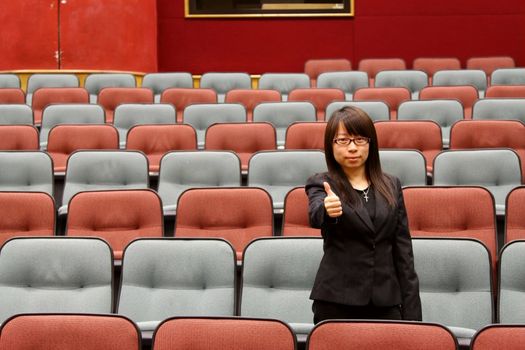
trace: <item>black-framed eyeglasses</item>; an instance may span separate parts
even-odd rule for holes
[[[370,138],[366,137],[356,137],[354,138],[342,137],[340,138],[336,138],[332,141],[335,143],[342,146],[347,146],[354,142],[356,146],[363,146],[369,143],[370,142]]]

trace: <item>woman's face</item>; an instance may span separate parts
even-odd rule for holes
[[[351,173],[364,168],[369,154],[369,143],[366,137],[366,143],[362,144],[365,141],[361,135],[352,135],[348,133],[343,123],[340,122],[334,139],[339,139],[339,143],[344,143],[348,142],[348,139],[354,139],[347,145],[339,144],[335,142],[332,143],[334,157],[337,162],[342,168],[345,173]]]

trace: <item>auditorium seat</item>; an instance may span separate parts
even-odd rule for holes
[[[463,120],[455,123],[451,128],[450,149],[473,149],[508,148],[512,149],[519,155],[521,163],[522,175],[525,179],[525,123],[515,120]]]
[[[206,129],[211,125],[215,123],[230,123],[239,122],[237,123],[247,122],[247,117],[245,108],[239,104],[222,103],[220,104],[198,104],[189,106],[185,109],[183,117],[183,123],[191,125],[196,130],[197,136],[198,148],[202,150],[205,146],[205,137]]]
[[[411,100],[411,95],[410,91],[406,88],[402,87],[378,87],[374,88],[366,88],[358,89],[354,94],[354,101],[382,101],[386,103],[389,107],[390,111],[390,120],[397,120],[397,110],[400,104],[406,101]]]
[[[369,86],[369,82],[367,74],[365,72],[353,71],[343,71],[339,72],[326,72],[319,75],[317,79],[317,88],[332,88],[339,89],[345,92],[345,100],[352,100],[354,92],[358,89]]]
[[[141,335],[135,324],[127,318],[116,315],[78,313],[80,314],[28,314],[15,316],[7,321],[0,330],[0,349],[11,349],[68,350],[72,349],[79,350],[105,349],[120,350],[136,350],[141,348]]]
[[[249,74],[240,72],[209,72],[203,74],[200,80],[200,88],[206,89],[210,89],[214,90],[217,94],[218,102],[223,103],[227,92],[234,89],[251,89],[251,79]]]
[[[525,123],[525,99],[515,98],[495,99],[487,98],[482,100],[478,100],[473,107],[473,119],[478,120],[519,120]]]
[[[145,104],[149,104],[153,103],[153,94],[152,90],[145,88],[125,88],[107,87],[100,90],[97,102],[105,109],[106,123],[113,123],[114,117],[114,112],[117,107],[122,104],[137,104],[141,103]]]
[[[79,88],[79,80],[75,74],[70,74],[60,73],[56,74],[44,73],[37,73],[29,76],[27,83],[26,96],[26,103],[31,106],[32,104],[32,98],[35,91],[42,88]]]
[[[335,111],[347,106],[353,106],[363,110],[373,121],[384,120],[390,120],[390,111],[389,107],[385,102],[381,101],[347,101],[345,102],[334,102],[328,105],[326,109],[326,120],[328,121],[331,117]]]
[[[525,257],[525,241],[521,239],[509,241],[503,248],[500,253],[499,266],[499,271],[498,300],[498,322],[508,324],[525,323],[525,303],[523,302],[525,294],[524,273],[523,264]]]
[[[484,71],[480,70],[471,70],[463,69],[461,70],[445,70],[436,72],[433,77],[433,86],[464,86],[469,85],[473,86],[477,89],[479,98],[483,98],[485,94],[487,87],[487,76]]]
[[[492,85],[487,89],[486,98],[516,98],[525,99],[525,85]]]
[[[177,123],[183,123],[183,115],[186,108],[187,107],[193,104],[213,104],[217,103],[217,95],[215,91],[211,89],[176,88],[168,88],[162,94],[160,100],[161,103],[171,104],[175,107],[177,118],[176,117]]]
[[[39,150],[38,134],[38,130],[34,126],[30,125],[0,125],[0,151],[17,150]]]
[[[0,194],[0,209],[2,213],[0,217],[0,247],[8,240],[14,237],[27,236],[53,236],[55,233],[56,222],[55,217],[55,203],[53,199],[49,194],[41,192],[10,192],[2,191]]]
[[[53,127],[49,133],[47,147],[47,152],[51,157],[53,161],[53,168],[55,175],[64,175],[66,171],[67,163],[69,156],[74,152],[78,150],[118,150],[118,132],[112,125],[68,124],[60,124]]]
[[[68,159],[61,206],[58,211],[59,215],[66,214],[69,201],[76,193],[84,191],[123,189],[147,189],[149,186],[148,169],[148,160],[142,152],[119,150],[115,151],[111,150],[99,150],[95,151],[83,150],[72,153]]]
[[[223,240],[217,239],[184,239],[172,238],[152,239],[135,239],[125,249],[122,262],[122,276],[117,305],[117,313],[128,317],[136,323],[142,331],[152,331],[165,319],[175,316],[233,316],[235,311],[235,254],[230,244]]]
[[[239,314],[243,317],[270,318],[280,320],[289,324],[297,336],[304,339],[313,327],[312,301],[310,295],[323,253],[323,240],[319,237],[275,237],[271,238],[261,238],[253,241],[245,248],[243,256]]]
[[[260,78],[258,82],[258,89],[267,89],[276,90],[280,92],[283,101],[287,101],[289,92],[294,89],[301,88],[310,88],[310,80],[308,75],[303,73],[263,73]]]
[[[51,157],[44,152],[38,151],[2,151],[0,154],[0,169],[3,169],[0,173],[0,191],[44,192],[52,196],[54,193],[54,186],[53,167]]]
[[[476,330],[494,322],[494,314],[492,281],[490,253],[482,242],[473,239],[453,238],[413,238],[412,241],[415,267],[419,280],[419,285],[422,308],[423,322],[432,322],[442,324],[451,330],[457,338],[471,339]]]
[[[40,146],[42,150],[47,149],[48,136],[50,131],[54,126],[62,124],[104,124],[105,122],[104,110],[101,106],[93,104],[60,104],[47,106],[42,113],[42,123],[40,131]]]
[[[255,238],[272,236],[274,231],[273,220],[273,210],[271,197],[266,191],[260,188],[242,187],[224,187],[220,188],[195,188],[184,191],[178,199],[177,212],[175,223],[175,238],[221,238],[227,240],[233,247],[236,252],[237,260],[241,261],[244,248]]]
[[[126,149],[140,151],[144,153],[148,159],[150,174],[158,176],[161,158],[167,153],[171,151],[188,150],[196,150],[197,146],[196,131],[189,125],[179,124],[175,125],[169,124],[156,124],[150,125],[145,124],[133,126],[127,133],[127,138]]]
[[[83,88],[74,87],[72,88],[40,88],[33,93],[32,104],[34,119],[34,125],[40,125],[41,123],[43,111],[47,106],[54,104],[84,104],[89,103],[88,91]]]
[[[0,125],[33,125],[33,113],[31,107],[23,103],[21,104],[0,104]]]
[[[18,88],[4,88],[0,89],[0,104],[24,104],[25,102],[25,95],[23,90]]]
[[[520,162],[518,154],[510,149],[471,149],[469,150],[450,150],[444,151],[437,155],[434,161],[434,168],[433,181],[434,185],[450,186],[467,185],[482,186],[488,189],[493,195],[495,199],[496,215],[505,215],[505,200],[508,193],[514,188],[521,185],[522,181],[522,175],[520,167]]]
[[[371,350],[382,349],[417,350],[458,350],[457,340],[451,331],[442,325],[435,323],[426,323],[406,321],[352,320],[328,320],[316,325],[309,335],[306,350],[315,350],[350,349]]]
[[[171,88],[193,88],[193,79],[191,74],[186,72],[178,72],[172,73],[163,72],[159,73],[151,73],[145,74],[143,78],[141,87],[148,88],[152,90],[154,94],[154,102],[156,103],[160,102],[160,98],[164,90]]]
[[[327,171],[324,153],[320,151],[302,150],[287,150],[283,151],[261,151],[254,154],[251,158],[249,163],[247,185],[253,187],[260,187],[269,192],[272,198],[274,211],[277,213],[282,213],[284,206],[284,199],[287,192],[295,187],[305,185],[307,179],[313,174]]]
[[[352,70],[351,62],[347,59],[341,58],[337,58],[333,59],[310,59],[306,61],[304,67],[304,71],[310,78],[310,87],[317,87],[317,79],[319,75],[326,72],[347,71]]]
[[[309,102],[283,102],[281,103],[264,103],[259,105],[254,109],[253,118],[253,122],[269,122],[274,126],[276,133],[277,146],[280,148],[284,147],[286,131],[289,125],[295,122],[313,122],[317,120],[316,114],[316,110],[313,104]]]
[[[135,77],[131,74],[127,73],[94,73],[88,75],[85,80],[84,87],[88,90],[90,97],[90,103],[98,103],[97,99],[100,91],[104,88],[109,87],[134,88],[136,85]]]
[[[414,59],[413,64],[413,70],[419,70],[424,71],[429,77],[429,84],[432,84],[432,80],[433,76],[437,71],[444,70],[456,70],[461,69],[461,63],[459,59],[454,57],[436,57],[432,58],[426,57],[423,57]]]
[[[310,102],[314,105],[316,109],[317,121],[325,121],[325,111],[327,106],[331,103],[335,101],[345,101],[345,95],[342,90],[338,89],[308,88],[310,89],[296,89],[290,92],[288,97],[288,101],[295,101]]]
[[[379,121],[374,123],[377,135],[378,145],[379,149],[396,149],[419,150],[425,157],[427,166],[426,169],[430,175],[432,172],[433,161],[435,157],[443,148],[441,130],[440,126],[435,122],[427,120],[425,121]]]
[[[366,72],[368,75],[370,83],[369,86],[374,87],[374,83],[377,73],[387,70],[407,70],[406,64],[404,60],[400,58],[370,58],[368,59],[362,59],[359,63],[358,70]]]
[[[261,103],[266,102],[281,102],[281,95],[278,91],[274,90],[252,89],[234,89],[226,92],[224,103],[235,103],[243,105],[245,108],[248,122],[253,121],[253,111],[256,106]]]
[[[420,151],[414,150],[404,150],[382,149],[379,153],[382,169],[386,173],[393,175],[399,178],[402,186],[421,186],[426,185],[427,179],[427,167],[425,157]]]
[[[126,148],[126,139],[128,131],[135,125],[148,124],[176,124],[176,113],[174,107],[168,104],[124,104],[116,107],[114,114],[114,118],[113,125],[117,128],[119,136],[119,142],[120,148]]]
[[[411,236],[416,237],[470,238],[479,240],[488,248],[492,259],[492,270],[495,278],[497,271],[496,261],[498,255],[496,221],[494,198],[488,190],[482,187],[472,186],[430,186],[426,187],[408,187],[403,189],[404,198]]]
[[[3,73],[1,74],[0,75],[0,89],[10,88],[19,89],[21,88],[21,83],[19,78],[18,75],[14,74],[7,73]]]
[[[162,237],[164,233],[162,205],[159,196],[153,190],[144,189],[140,190],[119,190],[79,192],[70,199],[67,219],[66,236],[90,236],[102,238],[109,244],[113,251],[115,260],[121,260],[124,249],[133,239],[147,237]]]
[[[272,124],[267,122],[255,122],[251,123],[216,123],[207,128],[205,139],[205,150],[225,150],[235,152],[240,159],[241,163],[241,171],[246,174],[248,170],[248,164],[249,160],[254,153],[265,150],[276,150],[276,132]]]
[[[228,151],[174,151],[166,154],[161,158],[158,185],[158,193],[162,200],[163,205],[164,215],[175,215],[179,196],[187,189],[198,187],[236,187],[241,186],[241,166],[239,157],[235,153]]]
[[[187,349],[210,350],[260,350],[264,349],[281,350],[296,350],[296,344],[293,332],[287,325],[276,320],[264,319],[214,317],[176,317],[165,320],[156,331],[153,343],[153,350],[166,350]]]
[[[467,60],[466,65],[466,69],[479,69],[484,71],[489,78],[494,70],[501,68],[513,68],[516,66],[513,58],[508,56],[493,56],[491,57],[472,57]]]
[[[304,187],[298,187],[289,191],[286,196],[284,202],[284,209],[282,222],[281,235],[284,236],[320,236],[321,234],[320,229],[312,228],[309,222],[309,208],[308,199]]]
[[[457,121],[463,119],[463,107],[459,101],[453,100],[427,100],[425,101],[406,101],[401,104],[398,109],[398,121],[407,120],[432,120],[440,125],[441,129],[443,145],[444,149],[449,147],[450,133],[451,126]]]
[[[429,86],[422,89],[419,96],[420,100],[441,100],[445,99],[454,100],[458,100],[462,104],[464,111],[464,119],[472,119],[472,108],[474,104],[478,99],[478,90],[473,86]]]
[[[382,71],[377,74],[375,80],[375,87],[403,87],[408,89],[411,93],[411,98],[416,101],[419,97],[419,93],[422,88],[428,85],[428,77],[426,73],[422,71],[414,70],[394,70],[392,71]]]
[[[472,341],[471,348],[473,350],[489,350],[496,349],[517,350],[521,349],[525,341],[525,326],[518,324],[492,324],[478,331]]]
[[[300,149],[307,150],[320,150],[324,151],[324,139],[327,122],[295,122],[289,126],[286,132],[286,136],[285,149],[290,150],[296,150]]]
[[[523,215],[523,211],[525,207],[525,186],[519,186],[510,191],[506,199],[505,226],[505,237],[504,242],[507,243],[516,240],[525,239],[525,218]]]
[[[23,237],[9,240],[0,249],[0,312],[0,321],[4,322],[13,315],[24,313],[108,313],[112,312],[113,257],[108,244],[101,239],[91,238],[49,237]],[[0,338],[4,338],[3,330]],[[41,324],[38,330],[45,326]]]
[[[525,85],[525,68],[506,68],[504,69],[497,69],[492,72],[491,77],[491,85]]]

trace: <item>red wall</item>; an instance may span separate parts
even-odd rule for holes
[[[355,18],[319,18],[255,19],[184,19],[184,0],[157,0],[158,10],[159,71],[188,71],[194,74],[200,74],[207,71],[244,71],[254,74],[269,72],[302,72],[304,63],[308,58],[349,58],[356,69],[359,59],[374,57],[403,57],[410,66],[415,57],[456,56],[465,64],[466,59],[473,56],[511,55],[519,66],[525,66],[525,0],[506,0],[502,1],[486,0],[355,0]]]

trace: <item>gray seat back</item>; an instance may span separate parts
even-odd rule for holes
[[[96,103],[97,101],[99,92],[104,88],[109,87],[117,87],[132,88],[136,87],[136,83],[135,78],[133,74],[127,73],[97,73],[88,75],[86,78],[84,86],[89,93],[90,97],[90,103]]]
[[[200,88],[205,88],[212,89],[216,91],[219,103],[223,103],[227,92],[234,89],[251,89],[251,79],[248,73],[231,72],[233,73],[225,72],[210,72],[202,75],[200,82]]]
[[[92,104],[59,104],[55,105],[51,105],[45,108],[42,115],[42,121],[40,133],[40,147],[45,150],[47,147],[47,143],[50,130],[55,126],[61,124],[105,124],[105,114],[104,110],[100,105]]]
[[[146,189],[149,187],[148,168],[148,163],[147,159],[143,153],[136,151],[77,151],[70,155],[68,160],[62,201],[62,205],[59,209],[59,214],[65,214],[70,199],[77,193],[83,191],[127,189]]]
[[[158,187],[158,193],[162,200],[165,215],[174,215],[178,200],[181,193],[190,188],[201,187],[234,187],[241,186],[241,167],[239,158],[235,153],[227,151],[176,151],[165,154],[162,158],[160,164]]]
[[[479,70],[462,69],[460,70],[445,70],[439,71],[434,74],[433,79],[432,86],[447,86],[470,85],[474,86],[478,91],[479,97],[483,99],[485,91],[487,87],[487,77],[485,71]]]
[[[485,99],[476,101],[473,106],[472,117],[473,119],[502,120],[519,120],[525,123],[525,99],[512,98],[506,99],[494,98],[496,99]]]
[[[121,104],[115,108],[113,125],[117,128],[119,135],[120,147],[125,149],[127,133],[133,126],[143,124],[176,124],[176,115],[175,108],[170,104]]]
[[[489,250],[479,241],[467,239],[440,239],[412,238],[415,268],[418,275],[423,318],[423,322],[434,322],[448,326],[465,328],[477,330],[493,322],[493,301],[490,258]]]
[[[499,298],[498,313],[498,322],[503,323],[525,323],[525,270],[523,267],[525,260],[525,241],[521,240],[509,242],[501,251],[499,261],[499,287],[498,294]]]
[[[0,125],[34,125],[32,108],[25,104],[0,104]]]
[[[442,131],[443,143],[444,147],[448,149],[450,138],[450,131],[451,127],[456,121],[464,119],[464,112],[462,104],[456,100],[422,100],[420,101],[408,101],[404,102],[399,106],[397,116],[398,120],[430,120],[434,121],[440,125]]]
[[[191,105],[185,108],[183,116],[183,123],[193,126],[197,134],[198,147],[203,150],[205,142],[205,133],[207,128],[214,123],[246,122],[246,109],[240,104],[235,104],[224,103],[220,104],[197,104]]]
[[[21,86],[20,80],[18,76],[15,74],[0,74],[0,88],[20,88]]]
[[[323,241],[320,237],[280,238],[263,238],[252,241],[245,249],[243,257],[240,315],[244,317],[271,318],[290,323],[297,333],[307,334],[313,326],[312,302],[309,298],[316,274],[323,255]]]
[[[505,69],[497,69],[491,73],[491,85],[525,85],[525,68],[507,68]]]
[[[284,205],[284,199],[287,193],[295,187],[304,186],[308,178],[313,174],[327,171],[324,153],[320,151],[300,150],[285,150],[283,151],[262,151],[255,153],[249,161],[248,172],[248,186],[255,187],[260,187],[266,190],[271,195],[275,212],[282,212]]]
[[[47,153],[38,151],[4,151],[0,153],[0,191],[45,192],[52,196],[54,191],[53,165],[50,157]]]
[[[32,104],[32,96],[35,91],[40,88],[66,88],[79,87],[79,82],[78,77],[74,74],[51,74],[43,73],[41,74],[32,74],[29,78],[27,84],[26,98],[26,102],[30,107]]]
[[[258,88],[263,89],[276,90],[280,92],[283,101],[287,101],[287,99],[289,92],[295,89],[300,88],[310,88],[310,79],[307,74],[301,73],[265,73],[261,75],[258,84]]]
[[[233,316],[235,312],[235,278],[236,260],[234,251],[230,244],[220,239],[176,239],[141,239],[131,242],[124,251],[122,266],[122,280],[117,309],[118,313],[127,316],[135,322],[161,321],[172,316]]]
[[[351,100],[355,91],[360,88],[369,87],[369,81],[368,76],[366,72],[356,71],[338,71],[336,72],[329,72],[321,73],[317,78],[317,88],[334,88],[339,89],[344,91],[346,100]]]
[[[48,238],[16,238],[5,243],[0,251],[0,323],[16,313],[112,313],[112,305],[113,259],[111,250],[107,243],[100,239],[92,238],[46,237]]]
[[[411,91],[412,99],[418,99],[419,95],[419,91],[428,85],[428,76],[425,72],[418,70],[395,70],[393,71],[382,71],[377,74],[375,78],[375,87],[404,87]]]
[[[186,72],[175,72],[173,73],[150,73],[146,74],[143,78],[141,87],[148,88],[152,90],[154,94],[154,102],[159,104],[161,95],[163,91],[169,88],[193,88],[193,79],[191,74]]]
[[[286,130],[294,122],[316,122],[316,110],[313,104],[309,102],[271,102],[267,103],[261,103],[254,108],[253,115],[253,122],[268,122],[272,124],[276,130],[277,144],[278,147],[283,147],[285,142]]]
[[[389,120],[390,116],[389,106],[384,101],[347,101],[345,102],[333,102],[328,105],[326,109],[326,119],[329,120],[334,112],[344,107],[349,106],[353,106],[361,109],[367,113],[370,118],[374,121],[385,120]]]
[[[426,162],[422,152],[415,150],[404,150],[382,149],[379,152],[382,170],[387,173],[398,177],[403,187],[408,186],[419,186],[426,185]]]
[[[495,199],[496,209],[496,215],[503,215],[505,212],[505,203],[507,195],[513,188],[521,185],[522,179],[520,160],[518,155],[512,149],[477,149],[475,150],[449,150],[439,153],[434,160],[434,172],[433,177],[434,185],[452,186],[459,185],[478,185],[487,188],[493,195]]]

